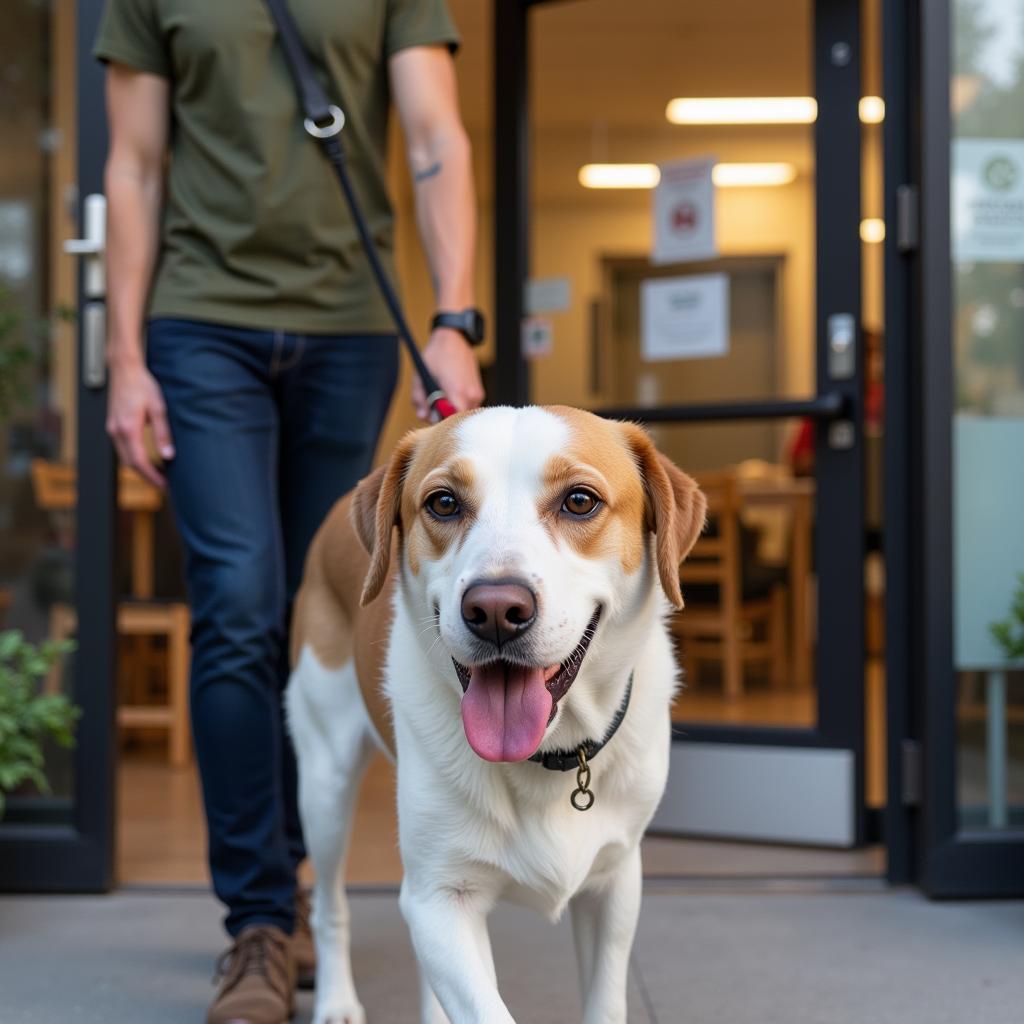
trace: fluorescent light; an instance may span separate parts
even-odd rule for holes
[[[720,163],[713,166],[712,179],[716,187],[754,187],[777,186],[788,184],[796,178],[796,169],[791,163]]]
[[[859,231],[861,240],[865,243],[880,243],[885,239],[886,233],[886,229],[884,220],[880,218],[865,218],[860,223],[860,227]]]
[[[813,97],[791,97],[699,98],[674,98],[667,104],[666,117],[671,123],[687,125],[742,124],[809,124],[815,121],[817,114],[817,103]]]
[[[587,164],[580,168],[578,179],[583,187],[599,189],[647,189],[655,187],[660,179],[660,172],[656,164]],[[790,163],[718,163],[712,169],[712,180],[716,187],[758,187],[779,186],[791,183],[796,178],[796,168]]]
[[[885,112],[885,104],[883,98],[876,96],[865,96],[860,99],[859,104],[859,117],[861,121],[866,124],[879,124],[884,120]]]
[[[580,184],[587,188],[608,189],[649,189],[657,185],[660,179],[660,172],[657,165],[651,163],[639,164],[614,164],[610,163],[600,164],[595,163],[581,166],[578,176]]]
[[[676,98],[667,103],[666,118],[673,123],[682,125],[811,124],[817,119],[817,101],[811,97],[790,97],[690,98]],[[884,120],[885,102],[880,96],[865,96],[860,99],[858,107],[860,120],[867,124],[878,124]]]

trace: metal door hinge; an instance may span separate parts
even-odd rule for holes
[[[909,184],[897,186],[896,195],[897,219],[897,246],[900,252],[910,252],[918,249],[920,242],[919,192],[917,186]]]
[[[922,766],[921,747],[918,741],[904,738],[902,745],[902,803],[908,807],[919,807],[922,800]]]

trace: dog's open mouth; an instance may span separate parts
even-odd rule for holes
[[[597,627],[602,610],[598,607],[572,654],[562,663],[547,667],[522,665],[501,660],[470,667],[453,660],[464,694],[461,706],[464,728],[469,744],[480,757],[493,762],[518,762],[529,758],[536,750],[557,709],[558,702],[567,692],[578,674]]]

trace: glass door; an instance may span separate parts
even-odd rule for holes
[[[675,705],[671,776],[654,828],[665,832],[847,847],[863,842],[865,483],[865,353],[881,343],[877,326],[862,322],[861,264],[866,225],[861,223],[861,123],[880,121],[880,99],[861,97],[860,5],[852,0],[795,0],[769,5],[740,0],[704,5],[590,0],[583,2],[496,5],[496,399],[571,404],[647,424],[661,450],[701,481],[711,506],[710,528],[681,572],[686,609],[670,621],[687,682]]]
[[[5,6],[5,30],[0,47],[0,317],[0,631],[5,631],[4,685],[10,688],[14,674],[30,679],[31,694],[65,694],[80,710],[73,750],[43,742],[45,786],[24,780],[7,794],[0,826],[0,889],[19,891],[97,891],[111,885],[113,848],[113,606],[112,599],[114,462],[105,434],[103,278],[101,269],[103,220],[101,180],[106,145],[101,70],[89,56],[103,0],[10,0]],[[14,653],[13,630],[34,646],[58,636],[75,635],[75,649],[46,672],[33,672]],[[7,721],[0,768],[10,768],[16,723]]]
[[[1024,4],[1019,0],[947,0],[921,7],[922,183],[922,369],[920,466],[923,500],[921,650],[916,690],[922,710],[924,781],[920,839],[922,884],[933,896],[1024,894],[1024,533],[1020,508],[1024,499],[1024,192]]]

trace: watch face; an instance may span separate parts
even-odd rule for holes
[[[446,326],[459,331],[474,345],[480,344],[483,340],[485,329],[485,322],[482,313],[476,309],[468,309],[458,312],[442,312],[437,314],[434,319],[434,326]]]

